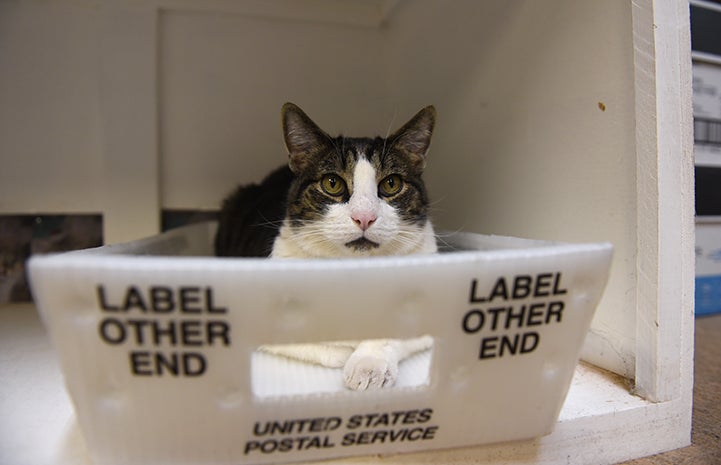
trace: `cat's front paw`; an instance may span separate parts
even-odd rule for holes
[[[398,374],[398,365],[391,360],[390,361],[383,357],[365,354],[353,354],[348,360],[344,367],[344,381],[347,388],[357,390],[377,389],[385,387],[390,387],[395,384]]]

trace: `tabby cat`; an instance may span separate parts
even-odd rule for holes
[[[428,215],[429,202],[422,176],[436,116],[434,108],[429,106],[421,110],[396,132],[388,137],[363,138],[331,137],[322,130],[296,105],[287,102],[282,109],[282,125],[285,144],[289,154],[289,164],[274,171],[259,185],[241,186],[223,202],[215,244],[217,256],[245,256],[283,258],[361,257],[436,253],[437,249],[434,231]],[[343,367],[345,384],[348,388],[361,390],[393,385],[397,377],[399,362],[413,354],[431,348],[432,338],[425,336],[414,339],[398,340],[391,339],[311,344],[270,345],[259,348],[265,352],[331,367]]]

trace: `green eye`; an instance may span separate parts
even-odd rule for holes
[[[403,181],[399,175],[394,174],[385,178],[380,182],[379,186],[379,190],[382,195],[387,196],[391,196],[399,193],[403,186]]]
[[[346,186],[344,181],[337,175],[333,174],[329,174],[324,176],[321,182],[321,186],[324,192],[332,196],[339,196],[343,195],[346,191]]]

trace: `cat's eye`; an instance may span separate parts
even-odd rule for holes
[[[379,191],[381,195],[386,196],[391,196],[399,193],[403,186],[403,181],[399,175],[394,174],[385,178],[380,182],[379,187]]]
[[[333,174],[329,174],[324,176],[321,182],[321,186],[324,192],[330,195],[334,196],[338,196],[343,195],[346,191],[346,187],[345,183],[342,178],[337,175]]]

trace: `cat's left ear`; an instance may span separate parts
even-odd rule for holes
[[[402,127],[388,138],[392,143],[394,148],[405,154],[414,165],[418,169],[422,170],[425,166],[426,160],[426,154],[430,145],[432,133],[434,128],[436,116],[436,112],[434,106],[427,106],[421,110]]]
[[[281,113],[283,133],[286,147],[289,154],[289,166],[295,174],[305,169],[310,163],[310,159],[316,154],[329,148],[331,144],[329,136],[322,130],[297,106],[291,103],[287,103],[283,105]]]

